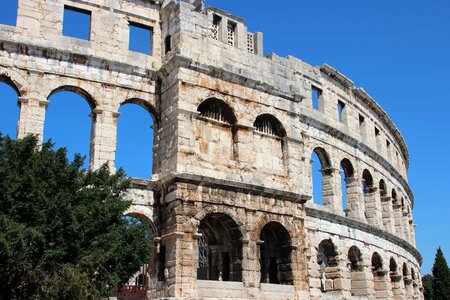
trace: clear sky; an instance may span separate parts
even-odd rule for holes
[[[450,139],[450,95],[447,90],[450,86],[450,0],[393,0],[363,1],[358,0],[324,1],[207,0],[207,4],[222,9],[245,19],[250,31],[260,31],[264,33],[265,55],[274,52],[281,56],[292,55],[314,65],[328,64],[336,68],[366,90],[385,109],[404,136],[410,151],[409,182],[415,196],[414,218],[416,225],[417,245],[424,258],[422,273],[430,273],[436,249],[441,244],[446,258],[450,260]],[[57,146],[67,146],[71,155],[76,151],[88,155],[90,130],[89,105],[78,96],[67,92],[52,95],[47,113],[45,139],[52,137]],[[119,119],[117,165],[123,166],[129,175],[148,178],[151,172],[151,147],[152,143],[151,118],[142,108],[130,104],[122,107]],[[3,103],[0,110],[0,131],[14,135],[18,114],[15,93],[4,84],[0,84],[0,99]],[[14,9],[8,10],[9,6],[14,7],[15,0],[9,0],[4,2],[0,11],[0,23],[14,22],[15,14]]]

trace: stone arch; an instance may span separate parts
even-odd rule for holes
[[[272,221],[265,224],[260,233],[259,240],[261,241],[260,248],[260,259],[261,281],[262,283],[283,284],[293,285],[292,260],[292,244],[291,237],[287,229],[280,223]]]
[[[135,104],[141,107],[146,110],[152,119],[154,124],[154,125],[159,127],[160,121],[155,107],[148,101],[141,98],[128,98],[119,105],[122,106],[128,104]]]
[[[26,79],[14,69],[8,69],[0,66],[0,81],[11,86],[16,92],[19,97],[21,97],[26,96],[28,91],[27,88],[28,84]]]
[[[355,188],[356,180],[354,177],[354,170],[353,165],[349,159],[343,158],[340,163],[340,179],[341,190],[342,208],[347,216],[352,210],[356,210],[357,195],[355,195]]]
[[[338,265],[338,254],[336,246],[334,244],[331,239],[325,239],[320,242],[318,247],[317,254],[317,263],[320,265],[326,267],[324,268],[331,267],[337,267]]]
[[[270,114],[265,113],[258,116],[255,120],[253,125],[256,129],[257,131],[276,136],[280,138],[284,138],[287,134],[285,128],[281,122],[274,116]]]
[[[384,180],[385,179],[380,179],[379,184],[379,191],[381,196],[386,196],[388,192],[386,184]]]
[[[371,262],[371,269],[373,276],[374,289],[375,293],[375,298],[378,299],[384,299],[389,298],[389,290],[385,275],[386,273],[383,268],[383,261],[381,256],[378,252],[374,252],[372,255]]]
[[[198,240],[197,255],[197,278],[201,280],[238,281],[242,281],[242,261],[243,257],[242,250],[242,234],[237,223],[228,215],[221,213],[209,213],[200,222],[198,228],[200,236]]]
[[[333,199],[335,193],[333,187],[334,184],[333,179],[333,171],[331,161],[329,156],[327,152],[324,148],[320,147],[315,147],[311,154],[311,166],[310,170],[311,182],[313,197],[315,204],[321,204],[326,207],[330,207],[334,204]]]
[[[397,274],[397,269],[398,267],[396,262],[394,258],[392,257],[391,256],[389,263],[389,272],[392,274]]]
[[[191,218],[189,223],[186,229],[191,231],[193,233],[197,233],[198,229],[200,223],[206,216],[211,214],[218,213],[226,215],[232,219],[238,226],[239,230],[242,234],[243,238],[247,237],[248,232],[246,229],[244,220],[243,220],[241,215],[234,210],[222,205],[209,205],[203,207],[200,211]]]
[[[235,144],[237,140],[237,128],[235,125],[237,121],[234,111],[224,100],[212,97],[214,98],[209,98],[200,103],[197,110],[200,114],[197,123],[195,134],[195,139],[198,140],[197,145],[198,153],[208,161],[214,164],[226,164],[230,161],[236,160],[237,156],[237,150]],[[210,139],[205,139],[206,136],[214,137]]]
[[[12,138],[18,137],[19,133],[19,126],[22,104],[20,101],[21,94],[18,88],[11,78],[3,74],[0,74],[0,81],[2,93],[0,101],[1,109],[0,117],[3,122],[4,127],[2,128],[0,133],[4,136],[8,135]]]
[[[381,221],[381,217],[379,209],[377,209],[377,204],[375,192],[376,188],[374,185],[374,181],[373,177],[371,173],[368,169],[364,169],[362,175],[362,191],[364,203],[364,207],[365,217],[368,223],[373,225],[377,225],[378,221]]]
[[[153,173],[154,169],[157,169],[154,163],[155,159],[155,145],[158,145],[157,137],[158,129],[158,119],[155,109],[151,103],[141,98],[129,98],[122,102],[119,107],[117,114],[112,116],[116,118],[113,123],[116,126],[114,147],[115,145],[114,165],[117,167],[123,167],[129,177],[141,178],[148,179]]]
[[[348,251],[348,263],[350,274],[350,278],[351,284],[350,289],[352,296],[365,296],[369,294],[366,283],[367,279],[364,270],[364,266],[362,256],[360,249],[356,246],[351,246]]]
[[[89,92],[85,89],[81,87],[72,85],[61,85],[50,92],[47,98],[48,99],[54,95],[58,93],[66,91],[68,92],[72,92],[84,98],[90,107],[92,111],[98,107],[98,103],[97,102]]]
[[[130,210],[125,213],[126,217],[127,216],[138,218],[144,220],[149,226],[149,228],[153,237],[155,237],[159,236],[159,233],[157,228],[154,222],[150,217],[145,214],[144,213],[131,210]]]

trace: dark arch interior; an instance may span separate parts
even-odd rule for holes
[[[353,177],[354,173],[354,169],[351,163],[348,159],[343,159],[340,164],[342,169],[344,172],[345,178]]]
[[[381,195],[384,196],[387,194],[387,188],[384,180],[382,178],[379,183],[379,190]]]
[[[327,267],[333,267],[337,266],[338,259],[337,258],[337,253],[335,249],[335,247],[332,241],[330,240],[324,240],[319,244],[317,258],[317,263],[322,266]]]
[[[362,271],[363,268],[362,263],[362,258],[361,253],[358,247],[354,246],[353,246],[349,249],[348,254],[348,259],[350,267],[351,272]]]
[[[257,129],[256,130],[264,133],[273,135],[277,136],[281,138],[286,136],[286,132],[283,126],[279,120],[277,118],[272,115],[268,114],[264,114],[259,116],[258,116],[254,122],[253,126]]]
[[[372,269],[373,272],[377,272],[382,271],[383,268],[382,263],[382,259],[380,255],[376,252],[372,255],[371,263]]]
[[[207,215],[200,223],[199,232],[201,235],[198,242],[198,257],[197,278],[203,280],[241,281],[242,281],[242,235],[237,224],[232,218],[225,214],[217,213]]]
[[[209,98],[201,103],[197,109],[201,116],[202,116],[220,121],[225,122],[232,125],[236,123],[236,118],[231,108],[222,100],[215,98]]]
[[[389,269],[391,273],[396,273],[397,271],[397,264],[395,260],[393,259],[395,258],[391,258],[390,260]]]
[[[260,238],[261,243],[260,250],[261,282],[276,284],[293,284],[291,261],[291,255],[292,249],[290,236],[287,230],[279,223],[275,222],[271,222],[266,224],[261,231]]]
[[[373,178],[370,172],[366,169],[363,172],[363,181],[366,188],[369,188],[373,186]]]
[[[322,169],[325,169],[331,167],[331,165],[329,157],[327,153],[324,148],[318,147],[313,150],[313,151],[317,156],[319,158]]]

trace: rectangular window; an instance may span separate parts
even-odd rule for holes
[[[17,13],[18,7],[18,0],[8,0],[6,1],[2,1],[2,13],[0,13],[0,24],[8,25],[12,26],[16,26]]]
[[[236,42],[235,37],[235,32],[236,24],[229,22],[228,21],[227,32],[227,39],[228,45],[233,46],[235,46]]]
[[[338,108],[338,121],[342,123],[346,123],[345,108],[345,103],[341,102],[343,101],[338,101],[337,110]]]
[[[320,103],[322,94],[322,90],[314,86],[312,86],[312,108],[316,110],[320,110]]]
[[[217,16],[218,15],[213,15],[213,20],[211,28],[211,38],[216,39],[214,40],[219,40],[220,36],[220,31],[221,17]]]
[[[142,53],[147,55],[151,55],[152,39],[152,28],[138,23],[130,22],[129,25],[129,50],[132,51]]]
[[[247,50],[249,53],[254,54],[255,50],[254,52],[254,35],[251,33],[247,33]]]
[[[91,12],[86,10],[68,6],[64,6],[63,27],[63,35],[65,36],[77,38],[85,40],[90,40],[91,18]]]
[[[387,139],[386,141],[386,153],[388,158],[390,158],[390,143]]]

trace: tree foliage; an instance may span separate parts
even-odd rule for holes
[[[0,135],[0,299],[99,299],[109,295],[112,289],[124,283],[150,258],[150,239],[148,225],[143,221],[122,216],[131,203],[121,198],[129,185],[122,170],[112,175],[105,165],[97,171],[82,171],[83,159],[77,154],[71,162],[67,159],[65,148],[54,150],[51,142],[44,143],[39,151],[36,138],[30,137],[17,141]]]
[[[448,300],[450,296],[450,272],[442,251],[440,247],[437,250],[432,270],[433,279],[432,284],[432,292],[433,300]]]

